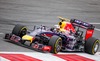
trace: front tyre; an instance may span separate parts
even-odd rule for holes
[[[48,45],[52,47],[51,52],[52,53],[56,54],[61,50],[62,44],[62,39],[58,36],[54,36],[56,35],[52,36],[50,40]]]
[[[99,43],[100,41],[97,39],[93,37],[89,38],[87,41],[86,39],[85,46],[85,52],[93,55],[98,51],[99,47]]]
[[[24,36],[27,32],[27,28],[25,26],[17,24],[17,26],[16,24],[12,31],[12,34],[14,34],[20,37]]]

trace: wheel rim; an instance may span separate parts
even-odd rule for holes
[[[96,45],[94,47],[94,52],[97,52],[99,45],[97,42]]]
[[[56,45],[56,50],[58,53],[61,49],[62,43],[63,42],[59,41],[57,47]]]
[[[26,34],[27,30],[26,28],[23,28],[20,33],[20,35],[21,37]]]

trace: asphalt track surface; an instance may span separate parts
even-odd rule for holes
[[[69,18],[74,18],[82,20],[87,22],[92,23],[96,26],[96,31],[95,29],[94,37],[96,37],[96,38],[100,39],[100,0],[0,0],[0,51],[11,52],[35,52],[35,51],[19,46],[12,43],[6,42],[4,41],[3,36],[4,38],[4,33],[10,33],[13,28],[15,24],[21,24],[26,25],[29,29],[33,28],[34,25],[39,25],[43,24],[41,25],[51,26],[55,25],[59,20],[57,17],[57,16],[61,16],[71,19]],[[100,53],[100,48],[99,51]]]

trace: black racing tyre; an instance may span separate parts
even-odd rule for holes
[[[51,49],[51,53],[57,54],[61,49],[62,45],[62,39],[58,36],[55,35],[51,37],[48,45],[52,47]]]
[[[17,24],[17,26],[16,24],[12,31],[12,34],[14,34],[20,37],[21,37],[27,33],[27,28],[25,26]]]
[[[99,47],[99,43],[100,41],[97,39],[93,37],[89,38],[87,41],[86,39],[85,45],[85,49],[84,49],[86,53],[92,54],[93,55],[98,51]]]

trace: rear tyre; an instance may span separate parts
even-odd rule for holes
[[[20,37],[24,36],[27,32],[27,28],[25,26],[17,24],[17,26],[16,24],[12,31],[12,34],[14,34]]]
[[[85,46],[85,52],[93,55],[97,52],[99,47],[99,43],[100,41],[97,39],[93,37],[89,38],[87,41],[86,39]]]
[[[48,45],[52,47],[51,52],[52,53],[56,54],[61,50],[62,44],[62,39],[58,36],[54,36],[56,35],[52,36],[50,40]]]

